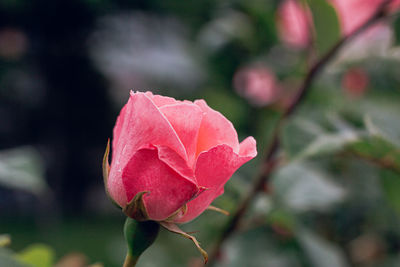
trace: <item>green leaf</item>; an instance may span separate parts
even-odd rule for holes
[[[391,143],[380,137],[372,136],[358,141],[352,144],[348,145],[347,151],[371,163],[379,166],[383,168],[390,169],[396,172],[400,173],[400,149],[399,149]]]
[[[284,245],[277,240],[275,235],[271,233],[271,229],[262,225],[261,227],[252,227],[245,231],[239,231],[231,237],[229,239],[224,245],[221,255],[223,255],[223,259],[217,266],[242,267],[254,267],[277,266],[288,266],[292,267],[307,266],[301,264],[301,258],[296,256],[294,247],[296,246],[289,238],[290,245]]]
[[[328,121],[324,123],[301,118],[297,118],[293,120],[284,128],[283,145],[290,158],[294,160],[303,160],[309,158],[313,158],[321,156],[330,155],[340,152],[345,148],[345,146],[360,139],[362,135],[362,132],[356,130],[342,118],[337,115],[331,114],[327,116]]]
[[[400,149],[400,124],[398,123],[399,117],[399,109],[394,109],[391,111],[384,111],[369,113],[364,119],[367,129],[372,135],[381,137],[391,143],[395,144]]]
[[[38,267],[52,267],[54,263],[55,258],[55,254],[53,249],[50,247],[46,245],[40,244],[33,244],[17,254],[16,256],[18,260],[31,266]]]
[[[285,151],[289,158],[293,158],[299,155],[307,146],[309,144],[313,142],[317,136],[324,134],[327,132],[323,129],[320,129],[320,126],[316,123],[312,121],[299,118],[292,118],[284,127],[282,138],[282,145]]]
[[[313,210],[316,211],[327,212],[329,208],[343,200],[346,194],[345,190],[330,179],[326,173],[309,163],[294,161],[279,170],[274,176],[272,181],[272,185],[274,189],[274,196],[282,201],[283,204],[293,210],[299,212],[309,211]]]
[[[395,39],[395,43],[396,45],[400,45],[400,16],[396,16],[395,18],[394,25]]]
[[[340,248],[316,235],[316,234],[304,229],[298,230],[297,236],[300,243],[312,264],[312,266],[325,267],[345,267],[350,265],[346,262],[346,258],[343,252]]]
[[[20,147],[1,151],[0,156],[0,185],[15,189],[24,190],[36,194],[40,194],[49,189],[44,177],[44,163],[39,153],[32,147]]]
[[[320,54],[324,54],[337,43],[340,38],[341,34],[339,21],[336,12],[334,8],[328,1],[324,0],[307,0],[312,13],[315,30],[315,44],[317,49]]]
[[[382,185],[385,195],[386,198],[392,207],[400,214],[400,193],[399,195],[400,189],[400,174],[385,170],[383,171],[382,172],[381,179]]]
[[[275,210],[274,210],[268,214],[267,221],[271,224],[276,224],[282,226],[287,229],[291,231],[296,228],[296,217],[291,213],[283,209],[277,209]]]
[[[323,155],[328,154],[332,154],[340,151],[348,144],[356,141],[358,137],[355,133],[351,132],[343,132],[336,134],[327,134],[318,136],[315,140],[308,145],[296,158],[305,158]]]

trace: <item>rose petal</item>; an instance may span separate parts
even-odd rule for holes
[[[157,149],[142,149],[136,152],[123,170],[122,178],[124,186],[126,190],[126,195],[128,202],[138,193],[144,191],[149,191],[149,194],[144,196],[144,203],[149,217],[153,220],[160,221],[165,219],[180,208],[198,192],[198,188],[196,184],[184,178],[174,171],[166,164],[159,159]]]
[[[195,172],[197,181],[199,186],[203,186],[208,189],[199,195],[199,196],[187,203],[187,211],[185,215],[175,221],[181,223],[187,222],[195,218],[203,212],[212,202],[216,197],[223,193],[223,186],[240,166],[256,156],[256,144],[254,138],[250,137],[241,143],[240,154],[236,154],[227,144],[219,145],[206,152],[202,152],[197,159]]]
[[[159,159],[169,166],[169,167],[175,171],[183,177],[197,184],[194,174],[194,173],[193,169],[188,166],[186,161],[175,152],[175,151],[168,147],[162,146],[157,146],[159,157]]]
[[[213,147],[218,145],[225,144],[231,147],[235,153],[239,153],[239,144],[237,134],[231,122],[225,118],[222,114],[212,109],[208,106],[204,100],[196,100],[194,103],[202,109],[203,113],[203,119],[199,131],[197,147],[196,153],[198,156],[201,152],[206,151]]]
[[[153,93],[149,91],[148,90],[145,94],[146,96],[150,98],[157,107],[161,107],[165,105],[170,105],[178,103],[178,101],[171,97],[169,97],[158,95],[153,95]]]
[[[203,114],[202,110],[196,105],[192,103],[182,103],[184,102],[172,105],[167,105],[160,108],[160,110],[166,117],[178,135],[186,150],[188,158],[188,165],[193,166],[195,159],[197,142],[200,125],[202,120]]]
[[[332,0],[331,2],[337,11],[338,15],[340,21],[343,34],[346,35],[351,33],[357,28],[367,21],[376,11],[378,7],[382,4],[383,0]],[[395,3],[393,1],[392,5]]]
[[[280,5],[278,9],[277,20],[277,26],[278,32],[280,39],[288,45],[294,48],[302,49],[307,47],[310,43],[310,28],[312,24],[312,17],[309,10],[305,9],[300,2],[293,0],[284,0]]]
[[[126,112],[127,107],[127,103],[121,110],[119,115],[117,118],[115,126],[113,130],[113,138],[112,143],[113,151],[117,146],[117,139],[118,141],[122,130]]]
[[[253,158],[256,157],[257,153],[256,140],[251,136],[249,137],[248,137],[240,143],[240,147],[239,154],[240,155],[243,157],[249,157]]]
[[[186,151],[175,131],[165,117],[150,99],[143,93],[132,93],[128,102],[122,110],[114,130],[113,149],[113,154],[111,167],[108,182],[108,187],[110,195],[119,205],[124,206],[127,202],[121,179],[123,169],[135,152],[139,149],[153,145],[165,146],[171,148],[181,157],[187,160]]]

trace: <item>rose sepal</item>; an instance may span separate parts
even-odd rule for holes
[[[225,210],[212,205],[209,205],[207,208],[207,210],[209,210],[217,212],[222,214],[226,216],[229,216],[230,214],[229,212]]]
[[[113,204],[119,208],[121,208],[119,204],[115,202],[109,193],[107,184],[108,182],[108,178],[110,170],[109,158],[110,146],[110,139],[108,139],[106,149],[103,158],[102,166],[103,174],[103,181],[105,189],[106,194]]]
[[[146,195],[151,193],[148,191],[143,191],[138,193],[137,193],[129,203],[122,209],[125,214],[125,215],[138,221],[146,221],[150,220],[149,216],[144,203],[143,198]]]
[[[164,222],[159,222],[160,225],[169,231],[182,236],[186,238],[191,240],[195,245],[199,251],[202,255],[204,259],[204,263],[206,264],[208,260],[208,255],[206,251],[202,248],[197,240],[194,236],[190,235],[179,228],[176,224],[170,222],[162,221]]]

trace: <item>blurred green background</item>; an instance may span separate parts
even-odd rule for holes
[[[37,266],[47,266],[64,259],[64,266],[78,267],[100,262],[107,266],[121,266],[126,250],[122,234],[124,217],[107,199],[102,185],[101,163],[106,144],[119,111],[128,98],[129,90],[149,91],[182,99],[205,99],[209,105],[231,120],[238,132],[240,140],[250,135],[257,139],[259,156],[241,168],[227,184],[224,195],[215,201],[214,205],[233,212],[244,197],[260,167],[263,153],[277,119],[290,101],[309,67],[343,35],[341,16],[326,0],[297,1],[298,6],[309,3],[308,13],[313,19],[305,29],[284,30],[288,24],[300,27],[301,16],[293,11],[282,11],[286,1],[260,0],[220,0],[188,1],[166,0],[80,0],[60,1],[0,0],[0,233],[11,236],[11,243],[7,249],[0,248],[0,266],[12,266],[9,258],[16,253],[22,258],[41,258]],[[281,156],[285,160],[266,187],[266,191],[256,196],[240,228],[224,245],[217,266],[322,266],[400,266],[400,46],[400,20],[393,15],[389,20],[345,46],[318,78],[296,114],[284,126]],[[143,256],[137,266],[201,266],[201,259],[192,242],[162,230],[156,243]],[[206,250],[211,251],[229,217],[207,210],[203,215],[181,228],[193,232]],[[47,246],[35,247],[39,243]]]

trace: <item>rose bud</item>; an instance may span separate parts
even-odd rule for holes
[[[223,193],[225,184],[236,170],[243,164],[256,156],[256,142],[253,137],[249,137],[239,144],[237,134],[231,122],[226,119],[223,115],[209,107],[204,100],[188,101],[178,101],[173,98],[155,95],[150,92],[131,92],[129,100],[121,111],[114,128],[112,146],[112,162],[110,167],[105,159],[105,177],[106,188],[111,199],[123,209],[126,215],[137,220],[149,220],[172,223],[183,223],[193,220],[209,207],[212,201]]]
[[[236,170],[243,164],[256,156],[256,140],[252,137],[246,138],[243,142],[239,143],[237,134],[231,122],[226,119],[223,115],[209,107],[204,100],[188,101],[178,101],[169,97],[154,95],[150,92],[131,92],[130,97],[127,104],[122,108],[114,128],[112,146],[112,162],[110,167],[108,161],[109,143],[107,147],[103,162],[103,173],[105,181],[106,190],[109,196],[117,205],[121,207],[127,216],[138,221],[155,221],[168,230],[181,235],[192,240],[202,254],[206,263],[208,257],[195,238],[179,229],[175,223],[184,223],[192,220],[198,216],[206,209],[221,210],[210,205],[213,200],[223,193],[225,184]],[[137,244],[137,240],[133,240],[132,244]],[[153,239],[147,243],[152,244]]]
[[[277,13],[277,28],[280,39],[287,45],[292,48],[297,49],[305,49],[311,43],[311,39],[312,19],[311,12],[300,1],[294,0],[286,0],[280,3]]]

